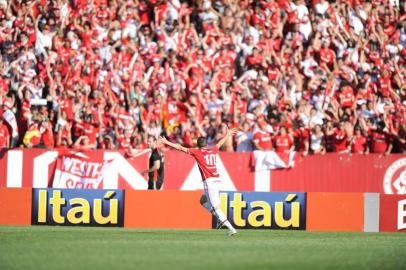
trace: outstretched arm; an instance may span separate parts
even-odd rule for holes
[[[145,149],[140,151],[130,148],[126,150],[126,154],[131,158],[136,158],[150,152],[152,151],[149,149]]]
[[[235,128],[231,129],[227,129],[227,132],[225,136],[221,139],[219,141],[216,146],[218,147],[216,148],[221,148],[222,145],[226,142],[228,138],[233,136],[237,133],[237,129]]]
[[[184,152],[184,153],[188,153],[188,148],[184,147],[183,146],[179,144],[173,143],[169,141],[165,138],[163,137],[159,137],[158,141],[161,145],[161,143],[167,145],[172,148],[176,149],[176,150]]]

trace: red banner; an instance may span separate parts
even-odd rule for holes
[[[406,155],[395,154],[386,156],[378,154],[362,155],[330,154],[322,155],[318,155],[303,157],[296,160],[294,169],[284,171],[272,170],[271,179],[271,186],[273,191],[285,191],[289,190],[294,191],[321,192],[374,192],[392,194],[403,194],[393,185],[406,169]]]
[[[385,195],[381,195],[380,198],[380,231],[385,232],[406,232],[406,196]]]
[[[403,194],[406,189],[406,155],[346,155],[332,154],[301,157],[297,153],[294,168],[268,171],[254,171],[251,153],[220,153],[218,159],[218,167],[222,182],[222,190],[229,191],[247,191],[344,192],[375,192],[393,194]],[[41,149],[15,149],[7,151],[0,151],[0,187],[51,187],[58,155],[57,151],[48,151]],[[148,155],[129,159],[119,152],[98,151],[92,151],[92,155],[103,157],[104,161],[111,161],[107,176],[105,176],[99,188],[147,189],[147,182],[139,173],[147,168]],[[192,157],[176,151],[166,151],[165,156],[165,177],[163,189],[168,190],[194,190],[202,188],[199,170]]]

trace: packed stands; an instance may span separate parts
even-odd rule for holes
[[[282,153],[294,149],[306,155],[330,152],[375,153],[404,153],[406,149],[405,101],[406,79],[406,6],[402,0],[348,1],[305,0],[254,1],[250,0],[186,1],[91,0],[59,1],[0,0],[0,43],[1,47],[0,110],[0,148],[27,147],[96,149],[144,149],[148,136],[165,135],[169,140],[193,147],[198,136],[207,136],[211,145],[226,133],[227,126],[240,128],[235,141],[229,140],[221,150],[230,151],[274,150]]]

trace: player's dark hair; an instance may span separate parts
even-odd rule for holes
[[[202,148],[207,146],[207,138],[205,137],[199,137],[197,140],[197,144],[198,148]]]

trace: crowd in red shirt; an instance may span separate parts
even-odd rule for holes
[[[240,127],[236,139],[227,141],[221,150],[230,151],[274,150],[280,152],[295,150],[310,153],[342,152],[365,153],[397,153],[406,151],[405,105],[406,75],[406,7],[404,1],[392,0],[365,1],[361,0],[330,1],[322,0],[216,0],[183,1],[179,0],[56,0],[0,0],[0,106],[0,148],[27,147],[101,149],[144,149],[148,136],[165,135],[169,140],[191,147],[199,136],[207,136],[210,146],[226,133],[226,127]]]

